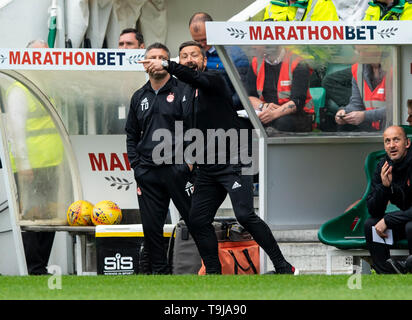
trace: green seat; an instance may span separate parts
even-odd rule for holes
[[[311,94],[314,105],[315,113],[315,120],[318,125],[319,125],[320,121],[320,115],[319,117],[320,108],[323,108],[325,105],[326,94],[326,90],[322,87],[313,87],[309,89]]]
[[[328,221],[321,226],[318,232],[318,238],[322,243],[333,246],[340,249],[366,249],[366,243],[365,239],[359,237],[364,237],[364,222],[370,216],[367,207],[366,198],[370,190],[372,178],[376,167],[378,163],[386,154],[384,150],[381,150],[370,153],[365,160],[365,170],[367,181],[367,185],[366,190],[362,198],[351,208],[341,215]],[[397,242],[396,242],[394,247],[403,249],[407,248],[407,240],[402,240]],[[395,205],[389,204],[386,210],[387,213],[399,210]],[[410,139],[412,134],[412,127],[407,126],[403,126]]]

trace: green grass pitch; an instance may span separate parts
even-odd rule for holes
[[[296,300],[332,300],[395,299],[399,300],[412,299],[412,275],[357,275],[353,278],[349,275],[303,275],[299,276],[283,275],[227,276],[201,276],[191,275],[169,276],[149,276],[145,275],[123,276],[62,276],[58,278],[51,276],[0,276],[0,300],[7,300],[97,300]]]

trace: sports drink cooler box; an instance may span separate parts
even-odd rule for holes
[[[95,230],[96,244],[97,268],[97,274],[102,275],[125,275],[138,274],[139,272],[140,249],[142,245],[144,237],[142,225],[140,224],[132,224],[130,225],[98,225]],[[167,224],[164,227],[164,237],[170,238],[175,225]]]

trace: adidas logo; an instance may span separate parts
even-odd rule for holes
[[[186,96],[184,94],[182,101],[183,102],[187,101],[186,100]]]
[[[241,183],[240,185],[239,183],[235,181],[232,187],[232,191],[234,189],[240,188],[241,187]]]

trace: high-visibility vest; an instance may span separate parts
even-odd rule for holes
[[[280,72],[277,87],[278,102],[280,106],[281,105],[289,101],[290,101],[291,90],[293,78],[293,73],[296,67],[302,59],[299,57],[288,52],[285,56],[281,64]],[[263,97],[262,95],[265,79],[265,62],[264,60],[259,64],[257,57],[253,57],[252,62],[252,68],[257,78],[256,83],[256,88],[260,99],[263,101]],[[314,106],[312,98],[309,89],[307,91],[304,109],[305,113],[314,114]]]
[[[382,4],[376,1],[369,2],[369,6],[365,12],[364,21],[395,20],[412,20],[412,1],[408,0],[407,1],[403,0],[399,0],[398,4],[393,6],[386,14],[382,16],[381,9]]]
[[[336,8],[332,0],[299,0],[289,6],[294,10],[294,16],[293,20],[298,21],[338,21],[339,19]]]
[[[362,65],[356,64],[352,65],[352,75],[356,82],[363,100],[363,103],[365,107],[365,110],[373,110],[387,107],[386,106],[386,97],[385,88],[386,76],[384,76],[382,80],[376,88],[372,91],[367,82],[363,77],[363,70]],[[377,130],[380,130],[381,126],[381,121],[373,121],[371,126]]]
[[[290,7],[287,0],[279,0],[275,1],[270,1],[270,4],[265,7],[265,10],[263,20],[284,21],[289,21],[294,19],[295,11],[296,11],[294,8]]]
[[[8,88],[6,94],[8,95],[14,88],[18,88],[22,89],[26,96],[28,104],[28,112],[25,130],[26,140],[26,146],[31,169],[51,167],[58,165],[62,162],[64,151],[62,140],[51,117],[40,103],[29,91],[26,87],[19,82],[16,82]],[[16,160],[13,154],[11,154],[12,169],[15,172],[21,168],[16,168]],[[8,106],[9,108],[13,108],[13,106]]]
[[[270,1],[270,5],[266,6],[263,20],[269,19],[275,21],[338,21],[339,19],[336,8],[331,0],[299,0],[294,3],[289,5],[288,0],[276,0],[274,1]]]
[[[401,16],[401,20],[412,20],[412,0],[407,0],[405,3],[403,12]]]

